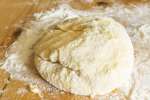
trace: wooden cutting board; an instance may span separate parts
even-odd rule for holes
[[[21,23],[26,20],[31,17],[33,13],[37,12],[41,12],[47,10],[51,8],[55,5],[53,1],[52,3],[51,0],[0,0],[0,33],[11,33],[16,29],[17,25],[17,24]]]

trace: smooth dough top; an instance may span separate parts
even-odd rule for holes
[[[124,27],[120,24],[114,20],[110,18],[105,18],[85,17],[76,18],[68,19],[57,24],[50,28],[45,34],[37,43],[34,48],[34,58],[36,67],[42,77],[46,80],[51,84],[59,89],[76,94],[83,95],[102,95],[108,93],[117,88],[123,87],[124,86],[130,84],[130,80],[133,66],[134,57],[132,44],[130,39]]]

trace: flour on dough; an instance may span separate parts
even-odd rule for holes
[[[47,31],[43,37],[37,42],[34,48],[34,54],[35,54],[34,58],[36,67],[42,77],[49,82],[49,83],[62,90],[76,94],[83,95],[100,95],[108,93],[115,89],[120,87],[129,85],[132,71],[134,58],[133,52],[133,48],[129,37],[124,27],[120,24],[114,20],[110,18],[88,17],[78,17],[76,18],[71,18],[59,23],[55,25]]]

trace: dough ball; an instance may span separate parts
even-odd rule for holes
[[[34,47],[35,56],[34,58],[36,67],[42,77],[46,80],[51,84],[59,89],[76,94],[81,95],[102,95],[108,93],[117,88],[129,85],[132,71],[134,58],[133,53],[133,49],[131,41],[125,29],[122,25],[110,18],[83,17],[79,18],[75,18],[66,20],[50,28]]]

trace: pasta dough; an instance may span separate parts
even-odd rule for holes
[[[125,28],[120,24],[110,18],[83,17],[79,17],[81,18],[76,18],[68,19],[50,28],[34,47],[34,54],[35,52],[34,58],[36,67],[42,77],[50,83],[61,90],[62,90],[76,94],[83,95],[98,95],[105,94],[112,91],[114,89],[122,87],[122,86],[130,84],[130,80],[132,71],[133,63],[134,60],[133,49],[130,38],[126,32]]]

